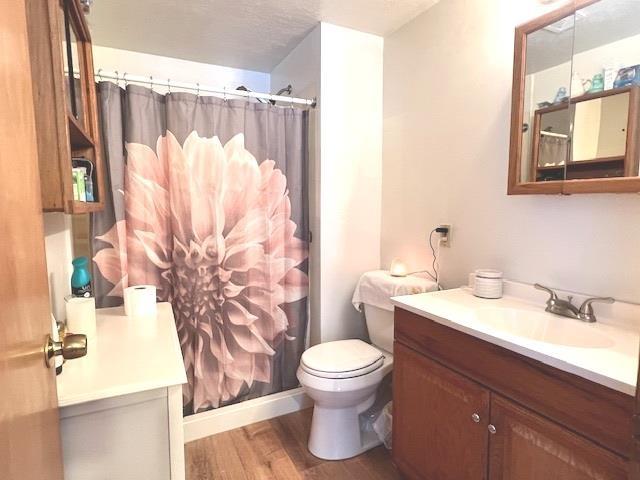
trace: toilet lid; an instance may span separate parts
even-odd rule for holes
[[[323,343],[312,347],[302,354],[301,363],[302,368],[312,375],[328,378],[350,378],[366,374],[379,368],[384,363],[384,356],[380,350],[360,340],[354,339],[350,340],[343,340]]]

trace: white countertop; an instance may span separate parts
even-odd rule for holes
[[[170,303],[158,303],[157,319],[130,318],[124,315],[123,307],[97,309],[97,344],[93,350],[90,344],[87,356],[66,362],[63,367],[63,373],[57,377],[58,405],[62,407],[186,383],[186,376],[172,309]]]
[[[590,324],[544,312],[546,296],[537,293],[535,302],[530,299],[507,295],[497,300],[482,299],[474,296],[467,287],[457,289],[396,297],[392,299],[394,305],[459,331],[505,348],[554,367],[630,395],[635,395],[640,345],[640,335],[636,324],[621,322],[619,317],[614,320],[600,317],[598,322]],[[605,312],[638,317],[640,305],[618,303],[617,307],[606,306],[601,309]],[[495,312],[506,312],[503,324],[492,324],[492,318],[482,322],[480,312],[485,312],[490,316]],[[552,343],[532,338],[555,338],[567,344]],[[527,319],[537,322],[536,328],[527,329]],[[514,291],[523,291],[520,284]],[[596,304],[594,308],[598,313],[600,305]],[[584,341],[584,346],[576,346],[571,343],[579,344]],[[517,333],[527,332],[525,337]]]

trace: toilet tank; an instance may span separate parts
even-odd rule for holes
[[[364,308],[365,318],[369,336],[372,344],[377,347],[391,353],[393,352],[394,326],[394,312],[386,310],[365,303]]]

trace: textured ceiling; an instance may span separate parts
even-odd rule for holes
[[[621,39],[640,34],[640,0],[603,0],[582,9],[580,14],[575,18],[575,28],[570,28],[561,33],[554,33],[544,30],[539,30],[530,36],[527,43],[527,73],[534,73],[569,61],[574,53],[580,53]],[[606,61],[615,59],[602,59]]]
[[[383,36],[392,32],[437,2],[439,0],[133,0],[95,0],[89,18],[94,44],[245,69],[269,72],[290,52],[319,21],[323,21],[350,28]]]

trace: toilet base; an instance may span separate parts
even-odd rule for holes
[[[315,405],[313,415],[310,436],[308,446],[310,452],[316,457],[327,460],[341,460],[356,456],[381,444],[380,440],[373,429],[364,431],[360,427],[360,414],[373,405],[376,397],[375,392],[361,404],[352,407],[342,408],[331,408]]]

